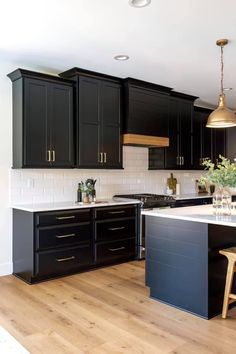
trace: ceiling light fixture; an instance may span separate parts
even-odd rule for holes
[[[151,0],[129,0],[129,5],[136,8],[140,8],[148,6],[151,2]]]
[[[113,57],[115,58],[113,59],[121,61],[125,61],[129,59],[129,56],[127,55],[117,55]]]
[[[208,118],[207,122],[206,127],[213,128],[226,128],[236,126],[236,117],[233,111],[229,109],[226,107],[224,90],[223,81],[224,77],[224,73],[223,50],[224,46],[228,44],[228,39],[220,39],[216,41],[216,44],[221,47],[221,88],[219,98],[218,108],[211,113]]]

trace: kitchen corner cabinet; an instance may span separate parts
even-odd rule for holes
[[[210,159],[216,163],[220,155],[226,156],[226,129],[222,128],[212,129],[206,127],[208,117],[212,111],[208,109],[200,107],[194,107],[193,130],[193,155],[194,159],[193,163],[194,169],[204,169],[203,163],[206,158]]]
[[[119,263],[135,259],[140,212],[138,205],[122,205],[116,206],[87,208],[36,212],[31,212],[17,209],[13,209],[13,274],[25,281],[31,284],[44,280],[75,273],[95,268],[103,265]]]
[[[70,168],[74,167],[73,115],[73,82],[49,75],[37,73],[20,69],[18,69],[7,76],[13,81],[13,168]]]
[[[121,80],[116,78],[76,68],[60,74],[63,77],[70,78],[74,80],[76,84],[76,131],[77,141],[76,152],[77,154],[76,161],[77,168],[115,169],[122,169],[121,125],[122,111],[122,101]]]
[[[193,165],[193,152],[192,148],[193,140],[193,102],[196,98],[196,97],[173,92],[169,98],[169,109],[168,124],[169,148],[149,148],[149,169],[191,169]]]

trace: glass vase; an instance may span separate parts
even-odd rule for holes
[[[231,209],[232,197],[230,191],[227,187],[217,187],[214,193],[213,194],[213,213],[216,215],[231,215]]]

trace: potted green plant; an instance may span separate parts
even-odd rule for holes
[[[210,159],[206,159],[203,163],[204,166],[207,171],[205,175],[201,177],[201,180],[210,183],[208,184],[213,184],[218,188],[236,188],[236,164],[235,162],[231,163],[229,159],[226,158],[221,155],[219,155],[219,159],[215,165]]]
[[[217,209],[220,214],[227,214],[227,215],[231,213],[231,194],[235,192],[236,182],[236,162],[231,163],[230,160],[219,154],[219,159],[215,165],[210,159],[206,159],[203,163],[206,171],[205,175],[201,177],[201,181],[207,183],[211,185],[214,184],[216,188],[215,192],[213,195],[213,206]]]

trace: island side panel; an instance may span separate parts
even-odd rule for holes
[[[206,318],[208,318],[208,224],[151,216],[147,216],[146,229],[146,282],[150,289],[150,296],[156,299]]]
[[[34,250],[34,213],[16,209],[13,209],[13,274],[30,283],[34,274],[34,256],[33,258]]]

